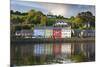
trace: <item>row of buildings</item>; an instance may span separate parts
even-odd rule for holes
[[[38,27],[34,27],[34,30],[20,30],[16,31],[15,35],[18,36],[26,37],[39,38],[65,38],[78,37],[94,37],[95,35],[95,30],[83,30],[75,29],[71,29],[71,26],[69,24],[62,21],[59,21],[55,23],[54,26],[50,27],[46,26]]]
[[[65,27],[66,28],[56,27],[35,27],[34,30],[24,30],[16,31],[15,35],[17,36],[30,37],[43,38],[71,38],[71,30]]]

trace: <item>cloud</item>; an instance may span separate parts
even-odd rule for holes
[[[12,9],[20,11],[27,11],[31,9],[35,9],[41,11],[45,14],[52,13],[50,14],[57,15],[61,15],[65,17],[67,17],[76,16],[79,12],[90,11],[94,14],[92,15],[95,15],[95,6],[87,5],[80,5],[72,4],[74,5],[70,4],[66,4],[52,3],[39,2],[27,1],[11,1],[11,9]]]
[[[11,1],[11,9],[18,10],[16,9],[23,11],[27,11],[31,9],[34,9],[42,11],[47,12],[47,9],[45,8],[41,5],[40,4],[28,1]]]

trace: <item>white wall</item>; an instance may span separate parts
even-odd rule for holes
[[[62,38],[71,38],[71,29],[62,29]]]

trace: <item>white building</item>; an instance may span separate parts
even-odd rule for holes
[[[55,24],[53,24],[54,26],[65,27],[71,27],[71,25],[67,22],[65,21],[67,20],[56,20]]]
[[[62,29],[62,38],[71,38],[71,29],[63,28]]]

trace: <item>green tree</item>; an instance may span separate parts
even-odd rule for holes
[[[31,29],[31,26],[29,25],[24,25],[23,24],[22,29]]]
[[[47,19],[47,17],[46,16],[42,16],[41,19],[41,24],[42,26],[46,25]]]
[[[15,30],[21,30],[22,28],[22,26],[20,25],[16,26],[15,25]]]
[[[54,18],[48,18],[47,21],[46,25],[48,26],[52,26],[56,21],[56,19]]]
[[[27,21],[27,22],[33,24],[38,25],[41,24],[39,25],[44,25],[46,22],[46,16],[44,16],[44,14],[40,11],[31,10],[28,12]]]
[[[81,29],[85,29],[83,28],[88,29],[96,28],[95,27],[95,16],[93,16],[93,14],[91,12],[87,11],[88,12],[84,12],[78,13],[78,15],[74,17],[75,16],[70,17],[68,20],[69,23],[70,21],[72,28],[77,29],[75,28]]]
[[[29,11],[27,17],[26,22],[29,23],[34,23],[34,19],[33,18],[35,17],[36,11],[32,9],[32,10]]]

